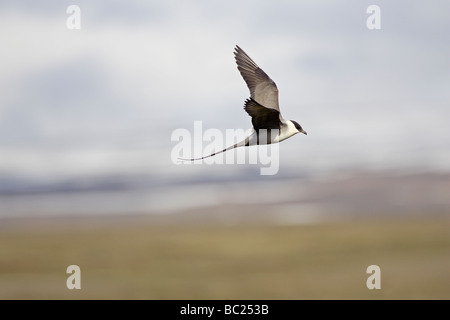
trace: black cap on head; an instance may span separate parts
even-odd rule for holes
[[[300,124],[293,120],[290,121],[295,125],[295,126],[298,131],[304,133],[306,135],[307,135],[306,131],[303,130]]]

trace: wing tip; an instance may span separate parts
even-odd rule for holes
[[[243,50],[237,45],[236,45],[233,52],[236,60],[237,60],[239,55],[241,55],[241,53]]]

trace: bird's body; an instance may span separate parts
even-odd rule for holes
[[[279,143],[300,132],[307,134],[296,121],[290,120],[285,120],[280,113],[278,98],[278,89],[275,83],[239,46],[236,46],[234,54],[238,68],[250,91],[250,98],[245,101],[244,109],[252,117],[253,132],[244,140],[218,152],[200,158],[187,160],[200,160],[239,147],[244,146]]]

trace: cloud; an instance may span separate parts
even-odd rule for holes
[[[298,120],[309,133],[307,138],[283,142],[290,151],[283,155],[292,167],[300,157],[313,161],[323,169],[345,166],[389,166],[406,162],[429,165],[429,160],[415,156],[422,149],[442,162],[449,157],[443,150],[450,133],[444,120],[449,118],[450,48],[447,39],[450,23],[443,12],[450,8],[446,2],[430,5],[417,1],[380,2],[383,30],[369,31],[365,25],[367,2],[264,2],[256,1],[212,3],[206,1],[178,2],[137,1],[79,2],[82,13],[82,29],[70,31],[65,26],[65,8],[72,3],[44,1],[26,7],[23,2],[1,3],[0,25],[2,46],[0,65],[0,155],[8,154],[8,162],[0,162],[0,171],[25,169],[30,163],[13,160],[32,154],[41,159],[59,158],[48,170],[91,171],[102,167],[123,170],[118,161],[124,149],[130,150],[128,164],[138,154],[156,168],[169,160],[171,131],[179,127],[191,128],[194,120],[203,120],[206,127],[249,129],[251,119],[241,110],[248,91],[236,68],[232,52],[234,45],[239,44],[276,82],[279,88],[282,111],[286,118]],[[56,154],[75,151],[83,157],[83,166]],[[107,156],[93,155],[95,147]]]

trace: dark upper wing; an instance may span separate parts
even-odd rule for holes
[[[252,123],[255,130],[266,129],[276,129],[280,130],[280,125],[281,125],[279,117],[279,111],[274,109],[264,107],[252,99],[247,99],[245,103],[244,109],[252,118]]]
[[[278,94],[278,90],[275,83],[239,46],[236,46],[234,54],[238,68],[250,91],[251,98],[263,106],[269,108],[274,109],[279,111]]]

